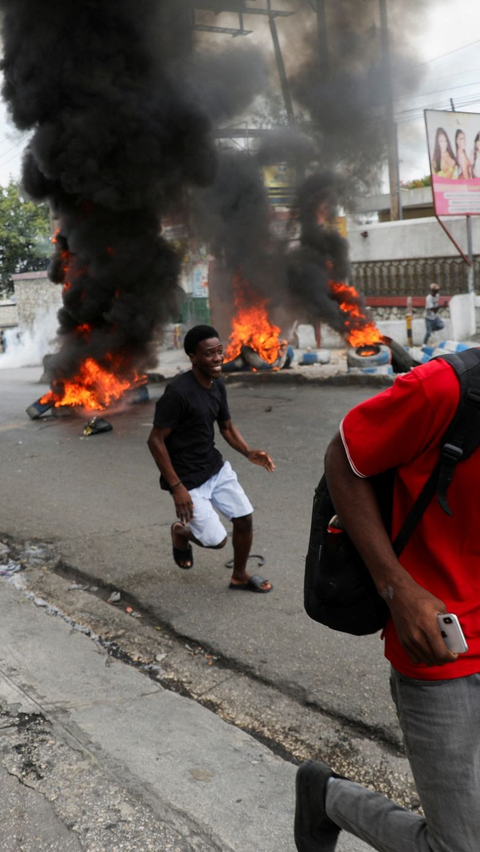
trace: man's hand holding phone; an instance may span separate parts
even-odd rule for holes
[[[452,613],[442,613],[438,615],[438,623],[441,633],[443,639],[447,648],[452,652],[456,654],[466,653],[468,650],[468,645],[466,641],[457,616]]]
[[[415,582],[410,576],[404,577],[401,585],[393,590],[393,596],[387,600],[400,642],[413,663],[431,666],[443,665],[457,660],[457,653],[448,649],[445,643],[439,628],[438,616],[445,613],[446,608],[444,603]]]

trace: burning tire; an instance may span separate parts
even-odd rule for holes
[[[368,344],[360,347],[350,348],[347,353],[347,362],[350,367],[356,367],[362,369],[366,367],[389,365],[392,359],[392,353],[390,348],[383,344]]]
[[[388,337],[384,337],[384,341],[388,346],[391,349],[392,357],[391,361],[394,372],[398,373],[409,372],[413,367],[417,366],[419,362],[414,359],[402,346],[392,339]]]
[[[282,369],[285,364],[287,357],[287,349],[285,346],[275,361],[271,364],[267,362],[250,346],[244,345],[241,350],[241,356],[248,365],[253,369],[258,371],[271,370],[277,370]]]
[[[245,362],[252,368],[256,370],[267,370],[271,369],[271,365],[266,362],[252,347],[245,345],[241,347],[241,355]]]
[[[223,363],[222,370],[225,373],[231,373],[244,371],[248,368],[241,354],[232,360]]]

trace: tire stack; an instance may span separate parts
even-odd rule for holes
[[[391,365],[392,359],[392,351],[389,346],[382,344],[375,344],[374,346],[350,348],[347,352],[347,362],[349,370],[358,369],[365,373],[389,373],[394,372]],[[369,354],[361,354],[363,349]]]

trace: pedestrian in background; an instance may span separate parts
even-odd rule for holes
[[[444,323],[438,315],[439,305],[439,285],[435,283],[430,283],[430,293],[426,296],[425,307],[425,318],[426,332],[423,344],[426,345],[432,333],[444,329]]]

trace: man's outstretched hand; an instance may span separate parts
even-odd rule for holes
[[[254,464],[264,467],[267,471],[272,472],[276,469],[272,459],[266,452],[258,450],[249,450],[246,456],[249,461]]]

